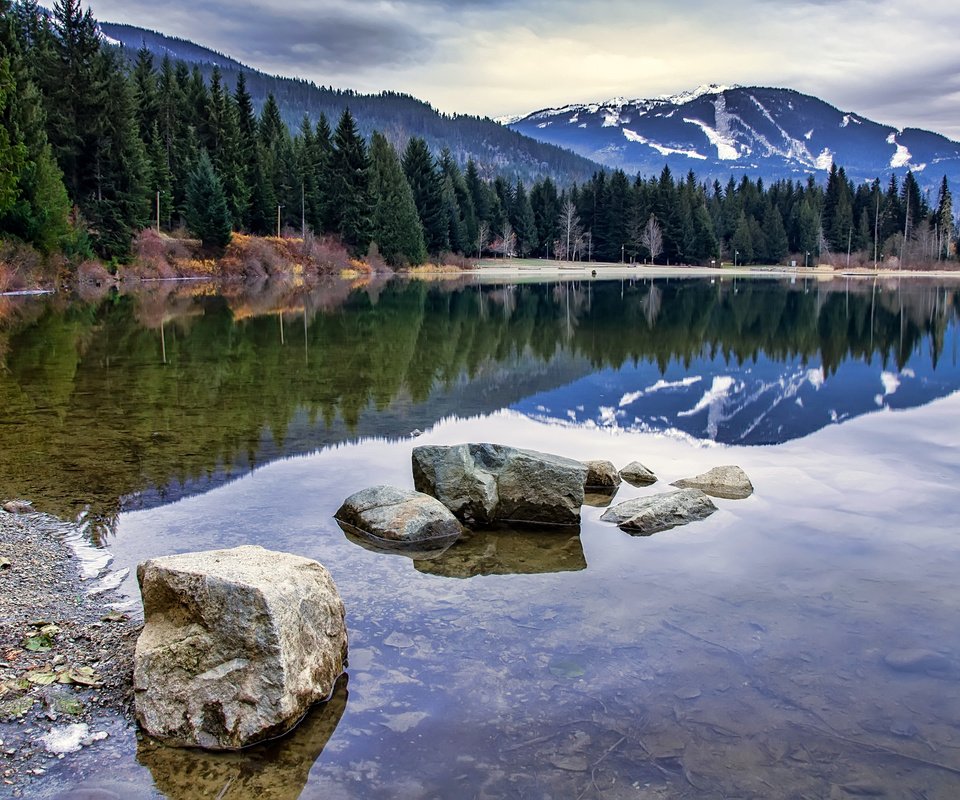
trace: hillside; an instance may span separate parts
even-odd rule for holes
[[[259,112],[269,93],[275,95],[287,125],[296,130],[305,113],[314,122],[323,112],[334,125],[345,107],[349,107],[357,120],[361,133],[368,137],[375,129],[381,131],[393,144],[402,146],[410,136],[423,137],[435,153],[447,146],[462,165],[472,156],[486,178],[501,174],[514,175],[528,182],[549,175],[563,184],[588,179],[599,168],[596,163],[552,144],[537,141],[486,118],[442,114],[428,104],[409,95],[387,92],[373,95],[321,86],[303,80],[270,75],[248,68],[238,61],[193,43],[133,26],[102,22],[99,29],[108,41],[121,46],[131,60],[142,46],[146,46],[158,63],[165,56],[198,65],[207,80],[215,65],[220,68],[226,84],[232,89],[239,73],[244,71],[249,91]]]
[[[724,181],[732,174],[771,179],[802,178],[809,174],[823,177],[833,161],[845,167],[848,176],[859,181],[912,171],[923,187],[934,187],[945,174],[954,185],[960,188],[960,144],[938,134],[914,128],[900,130],[839,109],[817,98],[787,89],[756,87],[723,87],[711,85],[670,97],[631,100],[620,98],[601,103],[571,105],[540,110],[523,117],[501,120],[513,130],[545,142],[564,147],[610,167],[631,173],[657,174],[667,163],[676,175],[693,169],[699,177]]]

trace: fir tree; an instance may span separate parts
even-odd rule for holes
[[[191,234],[200,239],[206,247],[223,248],[229,243],[232,235],[232,217],[221,181],[217,175],[205,149],[201,154],[197,164],[191,175],[186,188],[187,203],[186,212],[186,222]]]
[[[442,191],[442,181],[436,169],[425,140],[415,137],[409,140],[403,159],[403,166],[406,177],[411,187],[418,212],[423,226],[426,245],[429,252],[435,254],[449,248],[448,222],[444,214]]]
[[[345,108],[334,135],[330,174],[330,206],[332,227],[340,236],[344,244],[357,254],[365,254],[371,240],[371,199],[369,189],[368,159],[365,144],[358,131],[354,119],[349,110]]]
[[[422,229],[411,189],[406,179],[399,159],[393,148],[382,134],[375,132],[372,137],[370,148],[370,191],[374,200],[372,216],[372,235],[381,255],[390,266],[420,265],[427,258]]]

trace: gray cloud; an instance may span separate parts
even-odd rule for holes
[[[960,122],[954,110],[960,97],[960,64],[952,31],[960,29],[960,6],[951,0],[927,0],[907,6],[898,0],[739,0],[723,4],[710,0],[592,0],[333,0],[274,3],[267,0],[166,0],[161,17],[148,0],[97,0],[93,11],[99,18],[151,27],[215,48],[259,68],[363,91],[395,89],[414,94],[446,111],[500,115],[571,102],[603,100],[615,95],[638,97],[675,92],[708,82],[787,86],[880,121],[902,127],[928,127],[960,139]]]

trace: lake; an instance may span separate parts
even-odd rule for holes
[[[132,295],[0,299],[0,497],[30,496],[37,507],[73,521],[124,570],[151,556],[253,543],[314,558],[329,568],[346,603],[350,663],[332,698],[283,739],[230,757],[167,749],[115,723],[110,740],[54,766],[41,786],[51,796],[72,785],[106,789],[126,798],[494,798],[843,797],[952,798],[960,795],[960,537],[956,514],[960,468],[960,286],[951,281],[647,280],[520,283],[386,281],[238,287],[159,284]],[[756,490],[747,500],[719,500],[712,518],[644,538],[599,521],[602,506],[585,506],[580,530],[475,530],[432,558],[375,553],[347,538],[331,517],[348,494],[379,482],[412,487],[410,452],[415,445],[494,441],[583,459],[640,460],[661,477],[651,488],[622,486],[614,502],[665,490],[670,482],[722,464],[740,464]],[[936,667],[906,668],[895,659],[904,650],[931,651]],[[122,585],[136,608],[136,583],[128,576]]]

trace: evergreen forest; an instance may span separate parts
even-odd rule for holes
[[[675,177],[668,168],[652,178],[598,169],[589,179],[567,185],[547,176],[526,183],[516,172],[498,174],[445,148],[435,153],[424,137],[372,131],[368,136],[348,108],[334,121],[322,114],[288,127],[278,99],[270,94],[258,112],[241,71],[230,86],[215,65],[208,75],[166,57],[158,63],[145,47],[133,59],[103,41],[92,13],[77,0],[57,0],[49,14],[33,0],[0,0],[0,238],[26,243],[41,252],[118,261],[129,259],[134,237],[147,226],[200,240],[211,251],[223,248],[236,230],[258,235],[335,235],[357,258],[376,254],[393,267],[420,264],[449,254],[633,263],[706,264],[717,261],[741,264],[816,263],[918,266],[956,258],[956,225],[946,177],[934,198],[923,192],[913,174],[856,185],[834,164],[824,186],[811,177],[765,184],[747,176],[708,186],[691,173]]]

